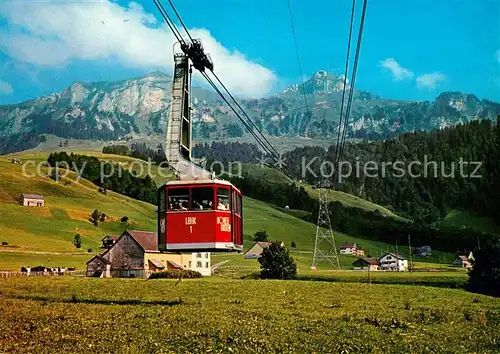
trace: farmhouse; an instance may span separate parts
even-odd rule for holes
[[[356,243],[346,243],[340,246],[340,254],[356,254],[357,247]]]
[[[417,247],[415,250],[415,255],[424,257],[429,256],[432,254],[432,251],[430,246],[423,246],[421,247]]]
[[[354,271],[355,270],[366,270],[375,271],[379,270],[379,264],[377,259],[375,258],[360,258],[358,259],[352,263]]]
[[[358,248],[352,253],[355,255],[362,257],[366,256],[365,255],[364,249],[361,247],[359,248]]]
[[[468,257],[463,255],[459,256],[453,261],[452,266],[455,267],[467,268],[466,269],[473,267]]]
[[[107,235],[101,240],[102,242],[102,248],[107,248],[105,249],[112,247],[118,238],[118,236],[112,235]]]
[[[387,253],[379,259],[379,265],[381,270],[398,271],[407,271],[408,269],[408,261],[402,256],[398,254],[392,253]]]
[[[190,254],[170,253],[163,253],[158,250],[158,241],[156,233],[143,231],[125,231],[107,250],[100,255],[95,256],[87,262],[87,276],[102,277],[147,277],[153,272],[168,270],[191,269],[199,272],[203,275],[211,275],[210,253],[194,253]]]
[[[245,251],[244,258],[247,259],[259,259],[264,249],[268,247],[273,243],[269,242],[265,242],[259,241],[254,244],[246,253]],[[281,242],[281,246],[285,246],[283,242]]]
[[[22,194],[19,201],[21,205],[26,206],[44,206],[44,198],[42,195],[34,194]]]

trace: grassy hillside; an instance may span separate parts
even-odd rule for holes
[[[126,228],[156,231],[156,207],[109,191],[107,195],[99,193],[96,186],[82,178],[79,183],[75,182],[76,175],[72,173],[58,183],[45,176],[28,177],[23,175],[21,165],[12,164],[9,157],[0,157],[0,212],[2,216],[0,220],[0,242],[8,242],[9,247],[0,247],[0,251],[16,251],[0,253],[0,269],[17,269],[21,266],[40,264],[56,266],[82,266],[92,255],[86,253],[88,248],[92,248],[92,253],[99,252],[100,241],[106,234],[120,234]],[[293,240],[298,247],[292,250],[301,270],[307,270],[311,264],[313,247],[316,228],[314,224],[308,223],[265,203],[244,197],[244,228],[245,250],[253,245],[252,236],[258,230],[266,230],[272,240],[281,240],[288,246]],[[357,239],[340,233],[335,233],[337,245],[349,241],[363,246],[369,255],[378,256],[387,251],[396,251],[396,247],[381,242]],[[224,267],[251,270],[258,269],[257,261],[244,259],[242,254],[214,254],[213,263],[228,261]],[[46,199],[46,206],[42,208],[20,206],[17,201],[21,193],[34,193],[43,194]],[[97,227],[87,220],[94,209],[99,209],[109,217]],[[442,262],[450,263],[454,255],[438,252],[425,262],[437,263]],[[16,155],[23,160],[32,159],[44,160],[44,154],[34,154]],[[72,243],[75,234],[81,234],[83,245],[82,249],[76,249]],[[341,265],[348,268],[355,258],[350,256],[340,256]],[[40,252],[79,252],[83,256],[31,253]],[[130,158],[120,156],[112,156],[114,161],[123,161]],[[120,223],[121,216],[129,216],[129,224]],[[399,252],[408,254],[408,248],[400,244]],[[36,169],[32,166],[25,171],[34,174]],[[331,265],[325,264],[320,269],[330,269]],[[47,173],[47,168],[42,168],[43,175]],[[435,268],[440,265],[430,264]]]
[[[331,201],[337,201],[348,207],[354,207],[369,211],[379,210],[379,212],[385,215],[396,218],[400,220],[407,220],[400,217],[388,209],[384,207],[353,195],[348,194],[340,191],[328,190],[328,199]],[[263,167],[251,164],[242,164],[241,171],[249,174],[261,180],[271,183],[290,183],[293,181],[278,170],[263,166]],[[306,183],[300,182],[300,183],[312,197],[318,199],[319,193],[323,191],[323,189],[317,189]],[[234,174],[237,169],[235,164],[232,171]]]
[[[500,235],[500,225],[495,224],[491,218],[485,217],[480,217],[468,212],[464,211],[456,210],[451,210],[448,214],[438,225],[446,227],[463,228],[467,227],[482,232],[486,232],[495,235]]]
[[[216,278],[202,279],[185,279],[175,287],[176,280],[105,279],[64,277],[51,278],[40,277],[32,279],[8,279],[3,281],[0,296],[0,346],[6,353],[69,353],[168,353],[172,352],[261,353],[498,353],[498,333],[500,325],[500,312],[497,299],[460,290],[398,285],[346,283],[339,282],[234,280]]]

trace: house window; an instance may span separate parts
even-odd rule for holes
[[[198,258],[202,258],[202,254],[201,253],[197,253],[196,257]]]
[[[197,261],[197,263],[196,267],[198,268],[202,268],[202,262],[201,261]]]
[[[385,259],[390,260],[393,258],[391,256],[386,256],[388,257]]]
[[[191,268],[192,264],[191,260],[190,262],[189,260],[189,268]]]
[[[207,262],[206,261],[205,268],[209,268],[209,263]]]
[[[209,258],[209,254],[207,253],[205,253],[205,258]]]

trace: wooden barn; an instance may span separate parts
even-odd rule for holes
[[[171,270],[190,269],[198,271],[203,275],[211,275],[210,253],[195,253],[191,254],[169,253],[163,253],[159,251],[157,234],[153,232],[141,231],[125,231],[107,250],[100,255],[94,257],[87,262],[87,276],[100,277],[147,277],[153,272],[160,272],[166,270]]]

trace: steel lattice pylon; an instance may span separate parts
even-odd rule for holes
[[[316,269],[317,264],[323,261],[327,261],[340,270],[340,266],[335,243],[335,238],[332,230],[328,207],[328,189],[324,189],[320,191],[319,200],[319,208],[317,226],[313,260],[311,268]]]

